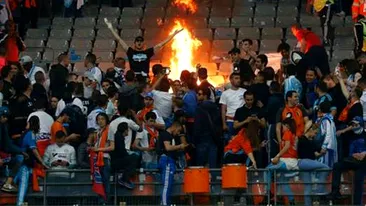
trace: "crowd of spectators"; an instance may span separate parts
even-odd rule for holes
[[[100,204],[107,204],[109,200],[111,174],[115,171],[124,171],[118,178],[118,183],[129,190],[135,187],[131,179],[135,174],[137,168],[159,169],[163,186],[161,204],[169,205],[175,169],[193,166],[206,166],[210,168],[218,168],[225,164],[236,163],[245,164],[253,169],[266,168],[270,171],[266,177],[269,191],[273,170],[279,170],[283,181],[288,181],[299,170],[333,169],[332,182],[332,192],[326,197],[333,200],[343,197],[339,191],[342,171],[355,170],[354,204],[361,204],[366,155],[364,123],[366,119],[366,55],[360,50],[356,59],[343,59],[332,73],[325,47],[328,43],[328,35],[322,38],[298,25],[292,26],[291,30],[299,43],[297,48],[292,48],[283,42],[277,47],[282,56],[280,68],[268,67],[268,56],[253,51],[253,41],[249,39],[242,40],[239,48],[234,48],[228,52],[232,65],[232,72],[222,89],[213,87],[208,80],[208,70],[199,64],[194,72],[183,70],[179,80],[169,80],[169,68],[157,64],[152,67],[153,77],[149,77],[150,58],[182,30],[177,31],[159,44],[151,48],[145,48],[143,37],[136,37],[133,47],[128,46],[116,33],[110,22],[105,22],[126,53],[130,68],[126,68],[124,58],[114,59],[114,68],[98,68],[96,55],[90,53],[84,58],[85,73],[81,75],[68,70],[70,62],[68,54],[60,54],[49,72],[35,65],[31,57],[23,55],[19,60],[18,55],[26,46],[22,41],[21,27],[14,17],[14,21],[10,19],[5,24],[5,32],[0,44],[7,61],[1,69],[0,93],[2,98],[0,110],[0,169],[9,168],[1,190],[7,192],[18,192],[17,206],[23,204],[30,179],[34,191],[40,191],[36,177],[43,177],[45,169],[53,171],[50,178],[67,181],[73,178],[72,174],[62,170],[77,168],[90,169],[93,177],[93,189],[100,197]],[[312,187],[304,186],[305,205],[311,205]],[[296,204],[289,185],[279,187],[286,192],[290,204]],[[312,178],[307,172],[299,176],[306,183]],[[298,50],[300,58],[294,58],[290,50]],[[327,172],[317,177],[324,181],[329,177]],[[325,187],[317,187],[317,193],[325,193]],[[323,29],[327,33],[328,16]],[[37,20],[29,18],[31,25]],[[32,12],[31,6],[26,12]]]

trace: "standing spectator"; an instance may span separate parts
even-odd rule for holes
[[[297,79],[296,74],[296,70],[297,70],[296,66],[292,65],[288,65],[287,68],[287,73],[288,77],[285,79],[284,84],[284,94],[287,94],[288,91],[296,91],[299,95],[301,98],[302,94],[302,86],[301,82]]]
[[[216,133],[218,125],[220,125],[220,111],[216,104],[210,100],[210,89],[206,87],[207,88],[198,89],[197,94],[197,98],[200,103],[197,107],[194,118],[193,142],[196,147],[196,164],[199,166],[206,166],[207,163],[210,168],[216,168],[217,164],[218,146],[222,144],[221,137],[218,137]]]
[[[97,157],[95,163],[101,173],[102,181],[104,189],[106,196],[105,201],[103,198],[99,198],[100,204],[108,204],[108,196],[110,192],[110,184],[111,162],[111,158],[110,153],[115,149],[114,138],[109,138],[108,133],[109,128],[108,124],[109,122],[107,114],[103,113],[99,113],[96,117],[97,123],[99,128],[98,130],[97,137],[95,141],[94,146],[91,150],[96,153]]]
[[[66,129],[64,126],[64,124],[69,123],[71,114],[71,111],[69,110],[63,110],[54,122],[51,127],[51,143],[53,143],[56,141],[57,133],[58,131],[62,131],[65,135],[67,134]],[[77,134],[72,133],[63,140],[66,143],[77,140],[80,136],[81,135]]]
[[[50,87],[50,91],[52,95],[52,96],[56,97],[60,100],[62,98],[65,91],[69,73],[68,66],[70,65],[70,61],[69,56],[65,53],[61,53],[57,58],[58,64],[52,65],[50,71],[49,70]]]
[[[188,141],[191,142],[193,138],[193,134],[194,118],[197,106],[197,102],[196,87],[196,81],[195,79],[191,77],[188,81],[186,87],[183,87],[184,92],[185,90],[185,94],[183,97],[183,108],[182,108],[185,113],[186,117],[186,126]]]
[[[25,50],[26,47],[24,43],[19,35],[16,31],[16,25],[14,21],[12,20],[8,20],[5,24],[5,32],[1,34],[0,35],[0,45],[1,47],[5,47],[6,51],[6,61],[9,63],[14,63],[18,62],[19,58],[19,53]]]
[[[329,75],[327,75],[322,78],[322,80],[326,83],[328,90],[328,94],[332,97],[333,101],[333,106],[335,106],[339,112],[340,111],[341,111],[346,107],[347,103],[347,99],[343,94],[342,89],[340,83],[336,83],[333,76]],[[337,118],[338,120],[338,115]]]
[[[327,102],[332,103],[333,101],[332,97],[327,93],[328,90],[326,84],[323,82],[319,82],[316,86],[315,90],[318,97],[315,101],[312,108],[312,119],[315,121],[318,117],[318,111],[320,106],[323,102]]]
[[[356,87],[357,86],[357,82],[362,76],[359,66],[358,62],[356,60],[352,60],[350,59],[346,61],[345,69],[348,74],[347,82],[346,82],[348,90],[350,91]]]
[[[108,102],[106,110],[106,114],[108,115],[109,119],[112,119],[113,116],[117,114],[116,105],[117,100],[118,102],[118,92],[117,88],[112,86],[113,87],[108,88],[107,90]]]
[[[78,166],[82,169],[90,169],[90,160],[89,155],[90,149],[95,141],[97,136],[97,130],[93,128],[89,128],[86,132],[86,141],[81,143],[78,148],[77,153],[77,162]]]
[[[359,86],[361,90],[362,88],[362,95],[360,99],[361,105],[362,103],[363,111],[363,120],[366,121],[366,78],[364,77],[363,77],[359,80],[358,81],[358,88]]]
[[[97,97],[97,105],[90,113],[87,117],[87,128],[92,128],[99,129],[99,127],[97,123],[97,119],[96,117],[101,113],[106,113],[106,109],[108,104],[108,97],[105,95],[101,95]]]
[[[320,72],[319,76],[323,76],[329,74],[330,72],[328,57],[327,53],[325,49],[322,45],[322,43],[320,39],[315,33],[305,29],[302,29],[300,25],[295,24],[291,28],[293,34],[297,40],[300,45],[301,51],[305,54],[303,58],[298,62],[297,77],[302,82],[305,78],[305,73],[307,68],[313,68],[318,67]]]
[[[236,73],[231,73],[230,78],[231,88],[223,92],[220,99],[221,109],[221,114],[223,129],[226,133],[225,140],[228,142],[235,133],[233,125],[235,113],[238,108],[242,107],[245,103],[244,98],[244,94],[246,90],[242,88],[240,88],[240,74]]]
[[[264,70],[268,63],[268,57],[264,54],[259,54],[256,59],[255,64],[253,70],[255,74],[258,74],[258,72],[263,71],[264,71]]]
[[[239,43],[241,43],[240,50],[241,50],[240,55],[241,53],[241,58],[245,61],[250,65],[252,65],[254,63],[257,56],[256,52],[253,49],[253,40],[249,39],[244,39]]]
[[[266,106],[268,101],[269,95],[269,87],[265,79],[265,72],[263,71],[259,71],[255,78],[255,83],[251,85],[249,90],[251,90],[255,95],[256,102],[253,103],[257,105],[257,106],[261,108]]]
[[[17,76],[16,80],[13,84],[17,87],[16,89],[17,93],[13,99],[11,101],[9,109],[12,111],[12,117],[10,123],[10,131],[9,131],[13,138],[19,138],[23,132],[26,126],[27,121],[26,121],[30,113],[34,112],[34,102],[31,98],[32,88],[30,81],[23,76]]]
[[[330,40],[329,34],[331,33],[331,23],[333,16],[335,12],[335,7],[336,5],[334,4],[335,0],[330,0],[325,2],[327,3],[323,4],[321,0],[314,0],[314,8],[318,15],[320,19],[320,24],[323,31],[322,30],[323,36],[323,41],[324,45],[329,46]]]
[[[119,102],[125,102],[127,103],[129,108],[133,110],[134,112],[138,112],[140,110],[144,107],[143,102],[143,98],[140,94],[139,88],[138,85],[135,80],[135,74],[133,70],[127,70],[125,78],[126,78],[126,82],[119,90]],[[155,102],[155,106],[159,112],[163,112],[157,107],[158,102],[156,100]]]
[[[37,28],[38,17],[39,17],[38,2],[35,0],[26,0],[23,2],[22,15],[23,21],[27,26],[30,22],[30,28]]]
[[[37,81],[35,81],[35,76],[38,71],[41,71],[44,75],[46,74],[43,68],[39,67],[34,64],[33,59],[29,56],[22,56],[19,61],[20,63],[23,67],[25,72],[25,76],[31,81],[31,84],[33,84]]]
[[[47,147],[43,160],[50,169],[55,171],[60,170],[70,169],[75,167],[77,163],[76,160],[76,156],[75,149],[70,145],[65,142],[67,142],[67,138],[65,133],[61,130],[60,130],[56,132],[55,137],[55,143],[52,144]],[[49,177],[53,177],[59,182],[66,179],[66,180],[70,178],[71,177],[69,172],[53,172],[49,174]]]
[[[364,30],[366,27],[366,20],[363,16],[362,18],[356,18],[356,22],[354,25],[355,46],[355,55],[356,57],[362,54],[362,52],[366,52],[366,43],[364,39]]]
[[[1,71],[1,75],[3,79],[3,88],[1,91],[1,92],[3,95],[3,104],[8,107],[10,99],[15,95],[15,90],[13,86],[13,84],[14,78],[17,72],[17,68],[13,65],[6,65],[8,66],[4,66]]]
[[[300,102],[304,105],[306,109],[308,109],[312,108],[313,105],[317,98],[316,89],[317,84],[318,86],[318,81],[316,72],[314,69],[310,68],[306,71],[305,81],[302,86],[303,90],[301,100]]]
[[[183,128],[179,122],[174,122],[171,127],[167,128],[166,131],[161,131],[159,134],[158,144],[158,148],[157,152],[160,157],[159,160],[159,167],[161,171],[162,177],[162,181],[163,185],[162,192],[161,205],[170,205],[171,203],[170,198],[171,200],[172,187],[174,180],[174,175],[176,168],[176,163],[178,151],[182,151],[187,148],[188,144],[180,143],[178,136],[181,132]]]
[[[144,38],[141,36],[136,37],[134,43],[134,47],[130,47],[123,41],[115,30],[110,22],[106,19],[105,18],[105,22],[115,38],[116,38],[121,45],[123,49],[127,54],[128,59],[130,64],[130,68],[135,72],[138,78],[139,79],[143,80],[144,79],[148,76],[149,72],[149,65],[151,57],[162,48],[171,40],[175,37],[174,36],[183,31],[183,29],[175,31],[175,32],[162,42],[158,44],[153,47],[146,49],[145,46],[144,42]],[[140,78],[142,77],[143,79]]]
[[[104,78],[101,83],[101,89],[100,91],[102,95],[106,95],[107,93],[108,88],[111,88],[109,87],[114,86],[113,83],[110,79]]]
[[[163,119],[156,109],[154,109],[154,96],[152,92],[148,92],[144,97],[144,99],[145,107],[137,113],[138,120],[142,122],[143,122],[146,114],[150,112],[151,112],[155,113],[156,117],[156,123],[150,123],[149,126],[151,126],[153,128],[158,130],[165,129],[165,123]]]
[[[48,106],[47,107],[46,112],[50,115],[51,115],[53,119],[56,119],[55,113],[56,113],[57,106],[58,102],[59,101],[57,97],[52,96],[50,99],[50,102]]]
[[[291,63],[290,58],[290,45],[286,43],[282,43],[278,45],[277,52],[281,54],[282,57],[281,60],[280,68],[281,74],[288,73],[285,70],[286,67]]]
[[[48,98],[47,91],[45,87],[45,82],[46,80],[45,75],[43,72],[39,71],[35,74],[35,83],[31,86],[33,86],[33,89],[31,94],[31,98],[35,100],[35,101],[41,99],[46,100],[47,102]],[[47,103],[48,102],[44,103],[47,104]]]
[[[13,19],[9,3],[9,0],[5,0],[0,3],[1,7],[0,12],[0,22],[3,26],[8,20],[9,19]]]
[[[228,53],[230,55],[231,61],[233,65],[233,68],[232,72],[235,72],[240,73],[240,77],[243,78],[246,76],[249,76],[250,80],[254,78],[254,73],[250,66],[250,65],[248,62],[248,60],[245,60],[240,57],[240,49],[236,48],[232,48]]]
[[[172,113],[173,103],[173,99],[172,94],[169,93],[170,85],[169,81],[166,75],[161,73],[159,77],[155,83],[152,87],[152,91],[154,100],[154,107],[161,115],[165,121],[170,117]]]
[[[208,75],[207,74],[207,69],[202,67],[200,69],[199,67],[197,74],[198,72],[198,77],[200,82],[199,89],[209,88],[210,92],[209,100],[213,102],[216,102],[216,97],[215,88],[207,79]]]
[[[85,68],[86,68],[88,73],[89,71],[91,75],[92,74],[94,78],[97,82],[98,84],[97,89],[100,90],[100,87],[102,82],[103,74],[100,68],[96,66],[96,63],[97,59],[95,55],[91,53],[88,53],[85,58],[84,63]]]
[[[77,83],[73,82],[71,82],[67,84],[67,90],[60,101],[58,101],[57,107],[55,115],[56,117],[60,115],[60,113],[64,110],[66,106],[73,105],[78,106],[84,114],[86,113],[85,110],[86,110],[83,105],[83,103],[79,97],[77,95],[76,97],[77,87]]]
[[[116,58],[115,58],[113,62],[114,64],[114,69],[115,75],[114,73],[113,79],[114,83],[118,85],[118,87],[121,87],[125,82],[125,78],[126,64],[126,60],[124,58],[118,57]]]

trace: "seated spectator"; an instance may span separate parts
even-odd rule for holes
[[[97,118],[96,118],[98,114],[102,113],[106,113],[106,109],[108,104],[108,97],[105,95],[99,95],[96,102],[97,104],[96,108],[93,108],[95,109],[91,111],[87,118],[87,128],[92,128],[99,129],[97,122]]]
[[[86,134],[87,140],[79,145],[77,152],[77,162],[78,166],[82,169],[89,169],[90,167],[90,163],[89,152],[91,147],[97,136],[97,130],[94,128],[89,128],[88,130],[87,128]]]
[[[157,129],[153,126],[156,122],[157,118],[156,113],[152,112],[148,112],[144,117],[143,127],[143,131],[139,133],[137,133],[136,138],[134,144],[133,144],[136,149],[142,152],[142,160],[141,164],[143,168],[152,169],[156,169],[158,168],[157,163],[158,161],[156,151],[156,147],[158,139],[159,133]]]
[[[75,150],[73,147],[66,143],[67,139],[66,133],[61,130],[60,130],[56,132],[55,137],[55,143],[52,144],[48,146],[44,155],[43,159],[45,163],[50,169],[55,171],[60,170],[70,169],[76,167],[77,162],[76,161],[76,155]],[[59,178],[63,178],[67,179],[71,177],[69,172],[51,172],[48,176],[53,176]],[[60,181],[60,179],[57,180]]]
[[[325,164],[322,163],[316,160],[319,157],[323,155],[323,154],[319,152],[319,148],[314,140],[318,132],[318,127],[315,123],[303,136],[299,137],[298,142],[297,148],[298,156],[298,166],[300,170],[305,170],[300,173],[302,181],[305,183],[309,183],[313,181],[311,177],[314,170],[323,169],[328,169],[329,167]],[[328,171],[316,171],[316,175],[318,180],[320,184],[318,184],[316,191],[312,190],[312,184],[304,184],[304,191],[305,199],[304,206],[312,206],[311,196],[309,195],[314,194],[324,193],[326,188],[324,184],[328,175]]]

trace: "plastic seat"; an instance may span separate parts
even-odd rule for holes
[[[231,20],[231,26],[229,26],[233,28],[248,27],[252,27],[253,25],[253,19],[250,17],[244,17],[238,16],[234,16]]]
[[[52,24],[52,28],[55,29],[69,29],[73,26],[73,22],[72,18],[65,18],[57,17],[53,19]]]
[[[210,9],[210,8],[203,6],[201,7],[197,7],[197,11],[195,13],[191,14],[188,15],[192,16],[196,16],[205,17],[209,17]]]
[[[94,38],[95,36],[95,31],[92,29],[78,29],[74,30],[73,38],[81,38],[90,39],[90,40]]]
[[[233,28],[216,28],[214,34],[214,38],[215,40],[236,39],[236,30]]]
[[[58,55],[66,51],[64,50],[54,50],[46,49],[43,54],[42,56],[42,60],[48,62],[53,62],[57,59]]]
[[[301,16],[300,20],[300,24],[304,27],[309,27],[320,26],[320,22],[319,18],[316,18],[312,16]]]
[[[116,48],[116,42],[113,40],[96,40],[94,43],[94,51],[114,51]]]
[[[260,52],[263,53],[265,52],[272,53],[272,52],[275,53],[277,52],[277,49],[278,45],[282,42],[279,40],[261,40],[260,45]]]
[[[120,37],[124,40],[133,40],[138,36],[142,36],[142,31],[139,29],[122,29],[120,35]]]
[[[244,6],[248,6],[252,7],[255,6],[255,1],[251,0],[234,0],[234,7],[240,6],[240,7]]]
[[[354,58],[354,54],[353,50],[333,50],[332,55],[332,61],[336,61],[339,62],[344,59],[348,59],[346,58],[352,59]]]
[[[104,17],[113,17],[120,16],[121,12],[120,8],[116,7],[102,7],[99,12],[99,18]]]
[[[154,7],[165,7],[167,4],[167,0],[147,0],[146,3],[145,7],[146,6],[147,8],[151,7],[149,8]]]
[[[98,13],[99,15],[99,7],[92,5],[88,5],[87,7],[83,8],[83,12],[82,12],[84,17],[96,17],[97,15]]]
[[[254,17],[275,17],[276,12],[276,8],[272,5],[265,5],[259,4],[259,5],[257,4],[256,8],[255,6]]]
[[[112,62],[113,58],[114,60],[113,53],[111,52],[106,51],[108,52],[101,51],[103,52],[98,51],[94,51],[93,54],[95,54],[97,58],[98,58],[102,59],[99,61],[108,62],[106,61],[111,62]]]
[[[123,17],[125,18],[121,18],[119,24],[119,28],[125,29],[126,28],[140,28],[140,23],[141,25],[140,18],[136,17]]]
[[[134,40],[124,40],[125,43],[130,47],[132,47],[134,44]],[[125,52],[120,44],[117,42],[117,45],[116,52],[121,52],[119,51],[124,52]]]
[[[346,37],[354,35],[354,28],[352,27],[336,27],[335,30],[335,36],[338,37]]]
[[[207,18],[203,17],[192,17],[194,18],[190,18],[186,19],[186,22],[189,22],[189,25],[187,26],[193,27],[191,28],[198,29],[207,28],[208,26],[207,22]]]
[[[263,28],[262,31],[262,39],[283,39],[284,37],[283,29],[281,28]]]
[[[168,7],[166,10],[166,17],[186,17],[187,15],[187,14],[186,10],[183,10],[176,7]]]
[[[256,27],[260,28],[273,27],[275,26],[274,18],[272,17],[255,17],[253,20],[253,26]]]
[[[82,50],[91,51],[92,47],[92,42],[90,40],[80,39],[73,39],[70,43],[70,48],[72,48],[76,50]]]
[[[33,39],[45,39],[43,40],[47,39],[48,35],[48,31],[45,29],[28,29],[26,34],[26,38]]]
[[[194,36],[199,39],[205,39],[212,40],[213,38],[213,33],[211,29],[205,28],[207,29],[193,29],[192,32],[193,36]]]
[[[201,47],[200,45],[197,50],[199,52],[197,53],[206,52],[210,52],[211,48],[211,41],[207,39],[200,39],[201,43]]]
[[[25,44],[28,48],[31,47],[44,47],[44,40],[42,39],[25,39],[24,44],[25,42]]]
[[[37,22],[37,25],[38,29],[47,29],[49,28],[51,23],[51,19],[47,18],[39,18]]]
[[[142,28],[157,28],[161,27],[163,23],[162,24],[162,19],[160,18],[152,18],[146,17],[142,20],[141,27]]]
[[[259,39],[260,37],[260,32],[258,28],[239,28],[238,33],[238,39],[240,40],[248,38],[251,39]]]
[[[234,7],[232,12],[232,16],[240,16],[253,17],[254,14],[253,11],[252,7]]]
[[[344,37],[338,38],[340,37],[334,39],[333,46],[333,50],[350,50],[354,49],[355,41],[354,43],[354,39],[351,35],[351,37]]]
[[[84,17],[82,18],[76,18],[75,21],[74,28],[87,28],[85,27],[90,28],[94,28],[95,24],[96,26],[96,22],[95,18],[91,17]]]
[[[209,20],[209,28],[226,27],[230,27],[230,20],[229,18],[221,17],[211,17]]]
[[[150,18],[151,19],[156,19],[158,17],[163,18],[165,15],[165,11],[164,7],[161,7],[157,8],[145,8],[144,15],[142,15],[148,19]]]
[[[276,25],[275,25],[276,27],[287,28],[291,27],[293,24],[297,23],[297,21],[295,17],[290,17],[290,16],[288,17],[277,17],[276,20]]]
[[[107,28],[107,26],[104,21],[104,18],[99,18],[96,23],[96,27],[97,29],[102,28]],[[116,18],[108,18],[109,22],[111,22],[114,28],[117,28],[119,23],[119,20]]]
[[[47,45],[45,45],[49,48],[53,48],[52,49],[65,51],[67,50],[69,45],[68,46],[68,42],[67,40],[57,39],[53,39],[49,38],[47,42]]]
[[[142,17],[143,13],[143,9],[140,7],[126,7],[122,9],[122,12],[121,17]]]
[[[213,0],[212,2],[212,6],[213,8],[218,7],[218,8],[223,7],[228,7],[232,8],[233,4],[234,1],[232,0],[225,0],[227,1],[219,0]]]
[[[231,7],[215,7],[211,9],[210,17],[231,17],[232,13]]]
[[[297,17],[299,14],[298,7],[290,5],[284,5],[277,7],[277,13],[276,17],[290,17],[288,16]]]
[[[97,39],[113,39],[115,38],[109,29],[99,29],[98,31],[97,29],[96,38]]]
[[[212,43],[212,50],[215,51],[225,51],[227,52],[231,50],[235,45],[233,41],[231,40],[214,40]]]
[[[52,29],[50,32],[50,38],[55,39],[60,39],[69,40],[71,38],[72,32],[70,29]]]
[[[293,48],[297,45],[298,42],[297,39],[291,36],[291,38],[286,39],[286,43],[288,43],[292,49]]]

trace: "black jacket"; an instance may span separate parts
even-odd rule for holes
[[[221,126],[220,117],[220,111],[216,104],[213,102],[209,101],[205,101],[201,103],[200,103],[197,108],[195,114],[194,131],[193,129],[194,144],[208,143],[212,143],[216,141],[214,138],[213,140],[213,138],[215,134],[213,134],[213,129]]]
[[[5,152],[7,153],[14,154],[18,154],[24,152],[22,149],[13,143],[11,138],[10,137],[8,131],[7,124],[0,124],[0,150]]]

